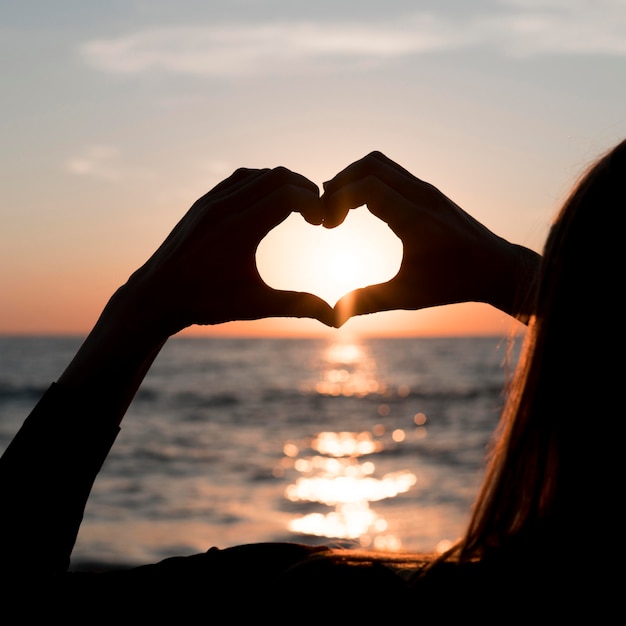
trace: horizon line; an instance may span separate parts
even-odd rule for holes
[[[514,335],[520,335],[519,330],[514,333],[509,332],[483,331],[428,333],[396,333],[356,332],[350,331],[343,334],[345,338],[372,339],[408,339],[453,338],[486,338],[497,337],[504,338]],[[325,333],[263,333],[241,332],[203,333],[182,331],[169,337],[168,340],[175,339],[287,339],[327,339],[332,338],[333,328]],[[0,331],[0,339],[7,339],[36,338],[85,339],[89,333],[84,333],[77,331],[68,332],[48,331]],[[339,335],[342,329],[335,329]]]

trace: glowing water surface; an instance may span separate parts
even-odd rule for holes
[[[288,522],[288,529],[293,532],[322,537],[357,540],[364,547],[373,547],[377,549],[400,549],[401,540],[388,531],[388,522],[371,508],[370,503],[395,497],[410,490],[417,482],[415,474],[408,470],[395,471],[377,476],[375,456],[384,450],[385,444],[382,437],[387,432],[381,424],[374,432],[323,431],[309,440],[299,442],[289,441],[285,443],[282,467],[294,469],[298,478],[286,488],[285,497],[289,500],[317,503],[329,508],[329,512],[317,512],[295,517]],[[378,379],[375,360],[358,342],[344,342],[330,344],[326,349],[319,379],[315,385],[316,393],[334,396],[365,396],[369,394],[385,395],[386,385]],[[402,440],[406,434],[398,429],[391,434],[394,441]]]
[[[479,485],[487,442],[497,423],[503,398],[505,344],[498,338],[373,339],[348,337],[344,329],[330,340],[178,338],[168,342],[146,378],[125,419],[121,431],[92,490],[72,561],[137,564],[244,543],[282,541],[360,545],[377,549],[431,551],[458,537],[464,528]],[[35,402],[76,351],[81,338],[0,338],[0,448],[8,443]]]

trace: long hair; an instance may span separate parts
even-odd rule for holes
[[[625,283],[626,232],[622,225],[626,209],[626,141],[622,142],[588,169],[573,190],[554,221],[545,246],[534,311],[490,453],[487,471],[465,535],[451,552],[461,560],[479,559],[508,547],[527,558],[548,553],[559,559],[577,546],[593,548],[595,555],[606,553],[606,548],[617,544],[622,524],[619,504],[624,474],[621,459],[626,453],[618,425],[626,415],[622,396],[625,349],[621,296]]]

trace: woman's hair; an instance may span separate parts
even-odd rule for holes
[[[558,558],[584,545],[601,555],[618,543],[622,522],[619,503],[624,473],[621,461],[625,446],[620,437],[619,421],[626,414],[622,406],[622,359],[625,355],[622,296],[626,242],[622,224],[626,215],[626,141],[622,142],[591,166],[572,191],[553,224],[545,246],[535,305],[516,371],[508,391],[505,407],[491,448],[486,475],[466,533],[451,553],[461,560],[481,558],[509,548],[520,556],[531,557],[548,553]]]

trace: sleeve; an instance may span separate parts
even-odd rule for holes
[[[262,616],[278,617],[277,610],[283,613],[288,621],[289,613],[280,578],[295,565],[329,551],[324,547],[314,547],[293,543],[272,542],[238,545],[222,549],[214,547],[201,554],[171,557],[159,562],[128,569],[108,571],[72,571],[56,578],[54,587],[43,589],[46,600],[46,618],[68,615],[68,610],[79,605],[87,607],[87,615],[93,615],[96,606],[98,621],[115,623],[122,616],[130,623],[154,623],[191,624],[199,621],[253,624],[262,622]]]
[[[65,572],[69,564],[70,557],[83,516],[84,508],[95,479],[119,431],[119,427],[107,425],[105,415],[99,416],[95,399],[85,400],[54,382],[43,396],[26,420],[0,459],[0,567],[5,575],[9,570],[14,574],[36,571],[39,577]]]

